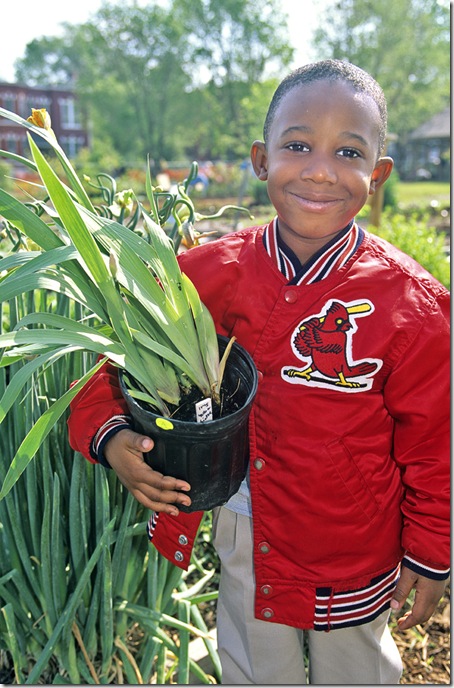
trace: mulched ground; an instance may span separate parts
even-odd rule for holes
[[[392,627],[393,636],[400,651],[404,666],[401,684],[424,684],[428,685],[451,684],[450,673],[450,586],[447,586],[444,596],[435,614],[426,624],[403,632],[398,632]],[[11,659],[5,651],[0,650],[0,684],[14,684],[14,672],[12,666]],[[205,605],[203,612],[205,622],[210,630],[216,623],[215,603],[211,602]]]

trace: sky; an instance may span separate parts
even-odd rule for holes
[[[0,41],[0,81],[14,82],[14,63],[16,59],[24,57],[26,45],[35,38],[62,35],[61,22],[80,24],[90,19],[103,4],[103,0],[61,0],[57,2],[53,0],[3,0],[2,13],[2,33]],[[288,29],[289,33],[289,42],[296,48],[294,68],[314,59],[308,44],[317,23],[317,14],[327,4],[327,0],[280,0],[285,13],[289,15]],[[147,4],[147,0],[138,0],[139,5]]]

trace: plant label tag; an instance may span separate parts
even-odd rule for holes
[[[200,401],[195,404],[196,414],[196,418],[197,422],[204,422],[208,421],[213,420],[212,406],[212,402],[211,398],[207,398]]]

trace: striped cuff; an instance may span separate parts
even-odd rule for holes
[[[110,469],[110,465],[104,455],[104,448],[108,440],[120,430],[123,429],[131,429],[131,420],[129,416],[125,415],[116,415],[111,418],[98,430],[93,439],[90,448],[90,454],[93,459],[105,467]]]
[[[152,513],[147,524],[147,532],[148,538],[150,542],[152,541],[159,516],[159,513],[155,512],[152,512]]]
[[[435,580],[445,580],[449,578],[450,574],[450,568],[439,569],[417,561],[408,555],[405,555],[402,561],[402,565],[423,576]]]

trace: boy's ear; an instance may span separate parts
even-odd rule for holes
[[[379,187],[384,184],[389,177],[392,171],[394,164],[392,158],[386,156],[379,159],[372,173],[371,178],[369,189],[369,193],[370,195],[374,194]]]
[[[261,181],[266,181],[268,176],[267,167],[267,155],[265,143],[258,141],[254,141],[252,145],[250,155],[253,168],[256,175]]]

